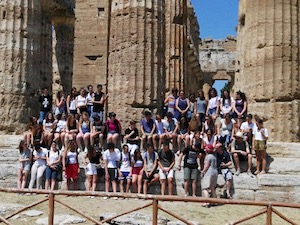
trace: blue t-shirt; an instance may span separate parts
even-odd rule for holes
[[[152,130],[155,122],[151,117],[148,122],[144,117],[141,121],[141,125],[143,128],[145,133],[151,133]]]

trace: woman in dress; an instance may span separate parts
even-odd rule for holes
[[[233,118],[238,119],[244,119],[247,112],[247,102],[246,97],[244,93],[240,91],[239,90],[236,94],[235,99],[233,105]]]
[[[54,118],[52,112],[48,112],[45,117],[44,121],[43,122],[43,129],[44,143],[47,148],[50,148],[50,146],[52,142],[53,138],[53,134],[54,130],[53,131]]]
[[[87,112],[83,112],[80,118],[79,123],[79,132],[76,137],[76,139],[78,147],[78,151],[82,151],[83,148],[84,150],[85,151],[83,152],[88,153],[88,149],[87,149],[89,145],[90,138],[91,126],[88,113]],[[82,148],[81,142],[82,144],[82,139],[84,143],[84,145]]]
[[[26,185],[28,174],[29,174],[32,157],[32,153],[28,146],[24,140],[23,140],[21,141],[20,141],[18,149],[19,149],[19,161],[18,180],[18,189],[24,189]]]
[[[46,158],[47,163],[46,174],[45,190],[48,190],[50,187],[51,186],[51,190],[54,190],[56,183],[57,176],[59,168],[58,168],[61,161],[61,156],[57,148],[57,146],[55,142],[52,142],[50,150],[47,155]],[[51,185],[50,184],[51,181]]]
[[[78,160],[78,156],[77,147],[75,140],[69,140],[68,144],[66,148],[66,151],[64,151],[62,162],[63,167],[63,171],[65,171],[65,176],[67,180],[67,190],[71,190],[71,183],[73,183],[73,190],[77,190],[78,189],[77,178],[78,180],[78,175],[80,172],[79,164]]]
[[[114,112],[110,112],[112,113],[109,113],[109,118],[106,122],[107,138],[107,143],[113,142],[116,147],[122,129],[119,120],[116,119],[116,114]]]

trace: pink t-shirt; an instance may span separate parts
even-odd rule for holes
[[[119,130],[119,125],[118,127],[119,121],[115,119],[115,120],[113,123],[111,120],[107,120],[106,123],[106,124],[108,128],[108,132],[117,132],[118,134]]]

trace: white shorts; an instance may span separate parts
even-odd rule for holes
[[[168,172],[167,173],[163,172],[161,168],[159,170],[159,178],[162,180],[168,178],[173,178],[174,176],[174,170],[172,169]]]
[[[92,163],[89,163],[86,168],[86,175],[97,175],[97,169],[96,164]]]

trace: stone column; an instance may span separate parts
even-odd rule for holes
[[[296,0],[254,0],[248,1],[244,0],[240,2],[239,24],[238,29],[238,72],[235,82],[235,90],[240,90],[245,92],[248,98],[249,106],[248,111],[261,117],[266,121],[265,126],[271,131],[270,140],[275,141],[300,141],[300,76],[299,65],[300,29],[299,25],[300,17],[299,2]]]
[[[15,132],[19,133],[24,131],[24,124],[27,123],[29,116],[38,115],[38,108],[36,98],[36,94],[39,88],[48,81],[47,76],[42,73],[41,42],[41,32],[42,34],[41,24],[42,18],[41,1],[13,1],[7,0],[1,2],[0,14],[2,19],[0,21],[1,30],[0,35],[0,85],[0,130],[11,133]]]
[[[108,111],[115,111],[118,117],[122,119],[124,125],[131,119],[141,120],[143,108],[154,109],[161,105],[160,92],[164,91],[165,87],[164,83],[165,77],[163,69],[164,67],[164,37],[163,33],[164,23],[164,1],[156,0],[145,0],[141,1],[135,0],[112,0],[111,14],[109,56],[108,93],[109,97],[108,106]]]

